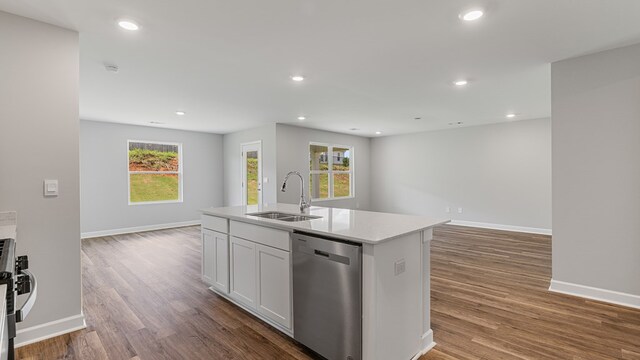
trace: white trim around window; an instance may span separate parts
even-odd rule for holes
[[[327,188],[328,196],[327,198],[312,198],[311,181],[309,181],[309,195],[312,199],[313,202],[350,199],[355,198],[355,155],[354,146],[319,142],[310,142],[308,146],[308,162],[311,167],[311,146],[322,146],[327,147],[327,155],[328,159],[327,164],[327,170],[311,170],[309,167],[309,179],[311,175],[318,174],[327,174],[328,180]],[[349,196],[344,196],[338,197],[334,196],[334,188],[333,184],[334,180],[334,174],[341,174],[339,173],[349,174],[349,182],[350,192]],[[349,170],[345,171],[333,170],[333,163],[334,159],[333,150],[335,148],[348,149],[349,153]]]
[[[183,154],[182,143],[169,142],[165,141],[130,140],[127,140],[126,156],[127,172],[127,197],[128,205],[147,205],[160,204],[183,203]],[[174,146],[178,146],[178,171],[129,171],[129,151],[130,143],[140,143],[164,145]],[[178,174],[178,200],[173,200],[150,201],[142,202],[131,202],[131,174]]]

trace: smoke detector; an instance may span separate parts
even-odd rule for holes
[[[119,68],[117,65],[111,64],[104,64],[105,70],[112,73],[117,73],[119,72]]]

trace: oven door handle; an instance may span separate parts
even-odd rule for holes
[[[29,296],[25,302],[22,307],[15,312],[16,318],[16,322],[21,322],[27,317],[33,306],[35,302],[37,295],[37,286],[36,277],[28,270],[21,270],[22,274],[29,276],[30,281],[31,285],[31,290]]]

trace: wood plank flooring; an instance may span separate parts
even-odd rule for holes
[[[17,352],[17,359],[312,359],[313,355],[290,339],[208,290],[200,280],[200,227],[183,228],[83,240],[82,253],[84,311],[88,325],[86,329],[20,348]],[[551,260],[550,237],[442,225],[436,229],[432,246],[432,326],[438,345],[420,360],[481,359],[640,359],[640,311],[548,292]]]
[[[437,346],[421,360],[457,359],[640,359],[640,311],[622,307],[549,292],[548,288],[551,275],[551,238],[546,236],[450,226],[441,226],[435,232],[432,247],[432,326]]]

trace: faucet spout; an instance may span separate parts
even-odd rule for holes
[[[300,178],[301,184],[301,194],[300,199],[299,206],[301,213],[304,213],[305,209],[310,208],[311,206],[311,199],[307,200],[305,199],[304,186],[304,179],[302,175],[297,171],[291,171],[285,176],[281,189],[282,192],[286,192],[286,185],[288,180],[291,175],[296,175]]]

